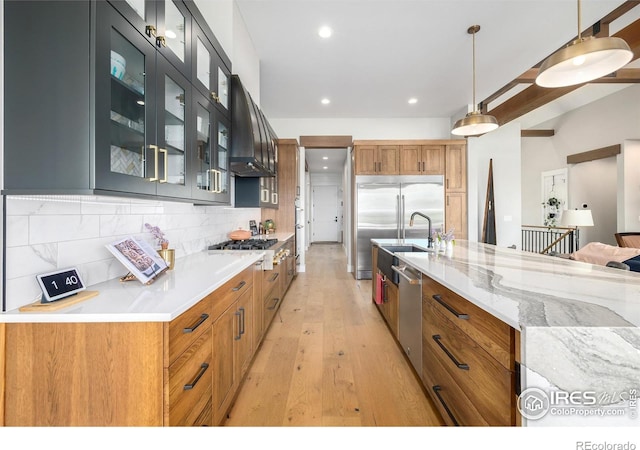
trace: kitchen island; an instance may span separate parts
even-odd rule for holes
[[[55,311],[39,312],[14,310],[0,314],[0,426],[136,426],[217,425],[223,421],[266,330],[279,306],[288,285],[283,281],[270,288],[268,294],[278,296],[278,302],[267,302],[262,292],[263,280],[277,279],[272,274],[281,271],[263,270],[264,251],[203,251],[177,260],[174,269],[161,274],[152,284],[144,285],[137,281],[120,282],[117,278],[87,288],[98,292],[97,296]]]
[[[400,261],[417,269],[424,275],[511,327],[519,333],[519,342],[513,350],[518,354],[516,376],[517,392],[535,395],[528,400],[545,402],[537,414],[527,409],[522,419],[522,425],[612,425],[639,426],[637,396],[640,385],[640,274],[474,242],[458,241],[451,253],[417,252],[395,253]],[[414,245],[427,249],[427,240],[372,239],[373,246]]]

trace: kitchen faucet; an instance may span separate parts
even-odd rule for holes
[[[432,221],[430,217],[422,213],[418,212],[413,212],[410,217],[410,219],[409,226],[413,226],[415,216],[418,215],[428,220],[428,247],[432,247],[433,245],[432,232]]]

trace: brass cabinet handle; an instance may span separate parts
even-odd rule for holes
[[[464,370],[469,370],[469,366],[468,365],[464,363],[460,363],[454,356],[444,345],[441,341],[441,339],[442,339],[440,335],[433,335],[432,338],[445,353],[450,359],[459,369]]]
[[[152,25],[146,25],[145,30],[145,34],[149,37],[156,36],[156,27]]]
[[[183,328],[183,333],[191,333],[197,329],[209,316],[208,314],[204,313],[203,313],[195,324],[189,327],[185,328]]]
[[[432,386],[432,389],[445,410],[455,426],[459,426],[458,422],[455,418],[451,411],[444,400],[440,394],[440,391],[443,389],[438,385],[434,385],[436,386]]]
[[[160,183],[164,183],[168,182],[168,162],[169,164],[168,155],[168,150],[159,147],[158,151],[159,153],[163,153],[164,155],[164,176],[163,178],[158,180]]]
[[[156,38],[156,46],[159,48],[166,47],[166,38],[163,36],[159,36],[157,37]]]
[[[243,280],[235,287],[231,290],[235,292],[240,290],[240,289],[246,285],[246,281]]]
[[[216,92],[212,91],[210,93],[211,100],[212,99],[218,103],[220,103],[220,99]]]
[[[202,364],[198,373],[192,382],[183,386],[183,390],[189,390],[193,389],[209,367],[209,363],[202,363]]]
[[[154,175],[151,177],[147,178],[148,181],[158,181],[158,153],[159,149],[158,146],[152,144],[148,147],[154,151]]]
[[[455,316],[459,319],[464,320],[468,320],[470,315],[457,312],[455,309],[442,300],[441,295],[435,294],[431,297],[439,303]]]

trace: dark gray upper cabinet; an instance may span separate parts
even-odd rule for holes
[[[227,149],[216,145],[219,132],[229,138],[230,122],[213,106],[206,125],[198,121],[197,104],[203,104],[192,82],[192,17],[189,9],[181,1],[145,2],[144,15],[155,17],[155,21],[146,20],[125,1],[77,1],[69,2],[47,1],[5,2],[5,113],[4,194],[60,194],[111,193],[121,195],[149,196],[207,203],[229,203]],[[197,131],[205,128],[212,134],[210,166],[216,184],[198,184],[198,146],[201,142]],[[166,47],[146,29],[150,22],[154,24],[156,37],[164,35]],[[42,39],[37,30],[50,29],[47,39]],[[60,27],[51,27],[50,23],[65,23]],[[208,100],[207,108],[214,104]]]

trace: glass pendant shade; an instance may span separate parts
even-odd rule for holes
[[[499,127],[497,120],[494,116],[482,114],[478,111],[469,112],[464,118],[458,120],[455,124],[451,132],[453,135],[464,136],[475,136],[487,133],[496,129]]]
[[[576,40],[568,46],[558,51],[545,60],[540,68],[539,73],[535,81],[537,85],[550,88],[576,85],[596,79],[614,72],[627,64],[633,58],[633,53],[623,39],[612,37],[598,38],[590,37]]]

